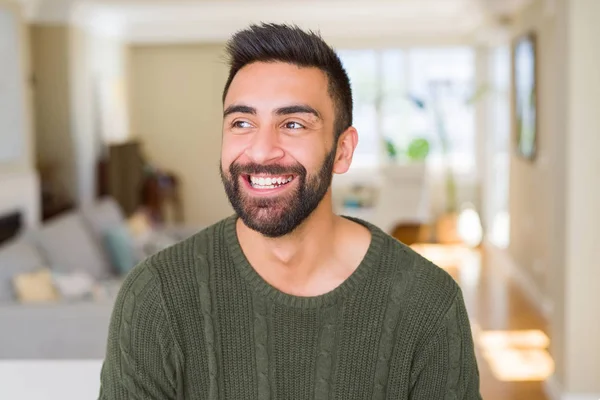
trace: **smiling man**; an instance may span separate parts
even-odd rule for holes
[[[460,290],[450,276],[368,222],[334,215],[330,189],[333,175],[347,172],[359,137],[352,125],[352,100],[349,80],[336,53],[318,36],[290,26],[264,24],[237,33],[229,42],[230,72],[223,96],[223,125],[220,173],[235,214],[139,264],[125,280],[115,304],[101,379],[100,399],[234,399],[313,400],[394,399],[480,399],[478,374],[469,322]]]

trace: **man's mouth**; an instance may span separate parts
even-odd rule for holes
[[[252,187],[256,189],[275,189],[286,185],[293,181],[294,177],[293,175],[246,175],[245,177]]]

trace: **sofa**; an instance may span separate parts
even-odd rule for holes
[[[104,359],[109,322],[115,297],[127,270],[115,263],[115,258],[107,244],[107,232],[127,229],[128,223],[116,202],[110,198],[104,198],[95,203],[61,215],[52,219],[34,231],[26,231],[7,243],[0,245],[0,359]],[[14,277],[31,274],[42,269],[48,271],[54,276],[85,276],[93,285],[93,291],[77,297],[67,297],[58,295],[53,301],[23,302],[15,292]],[[141,242],[132,234],[131,242],[127,243],[135,257],[129,269],[142,259],[193,234],[202,227],[153,227],[150,232],[146,232]]]

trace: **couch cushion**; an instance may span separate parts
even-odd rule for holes
[[[105,243],[112,263],[121,275],[125,275],[136,265],[136,259],[133,240],[127,226],[123,225],[110,228],[105,235]]]
[[[119,269],[110,253],[111,249],[107,247],[106,238],[107,232],[113,229],[117,229],[126,225],[124,217],[119,206],[112,197],[106,197],[98,201],[81,207],[81,214],[86,225],[98,245],[103,251],[105,258],[105,262],[112,265],[115,269]]]
[[[125,225],[125,219],[119,206],[114,199],[110,197],[106,197],[95,203],[82,207],[81,213],[86,223],[91,231],[95,236],[99,243],[101,243],[107,231],[116,227]]]
[[[97,279],[105,279],[114,275],[114,270],[108,261],[99,244],[85,225],[80,214],[76,212],[71,212],[54,219],[45,224],[39,231],[37,235],[38,242],[41,249],[54,271],[66,273],[80,271],[85,271]]]
[[[47,264],[33,244],[22,238],[3,244],[0,248],[0,302],[15,301],[15,293],[13,287],[13,277],[19,274],[33,272],[47,265]]]

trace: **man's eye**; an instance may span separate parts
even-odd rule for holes
[[[232,127],[237,128],[246,129],[251,127],[251,125],[249,122],[245,121],[235,121],[234,123],[233,121]]]
[[[290,121],[292,122],[288,122],[284,125],[286,129],[290,129],[294,130],[299,129],[303,129],[304,127],[303,125],[297,122],[296,122]]]

